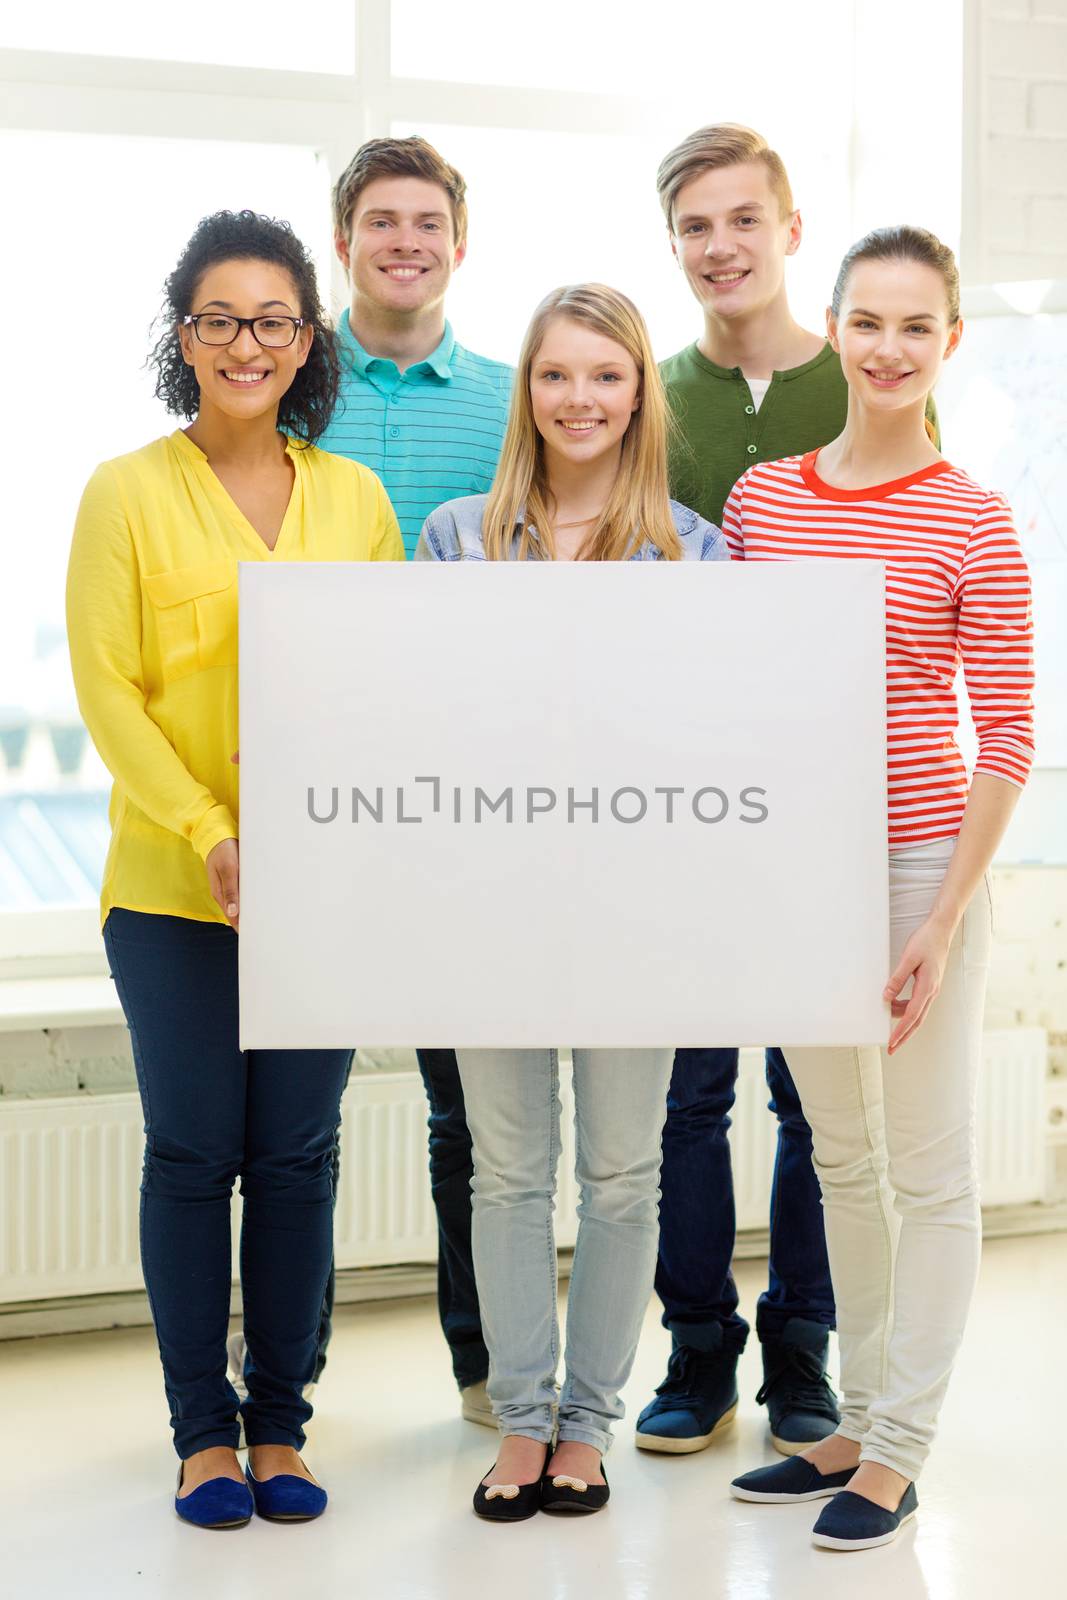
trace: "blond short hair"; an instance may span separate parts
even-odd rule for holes
[[[657,171],[657,191],[668,225],[673,231],[675,206],[681,189],[704,172],[750,162],[760,162],[766,167],[771,188],[777,198],[781,217],[785,218],[795,209],[789,180],[782,159],[755,130],[736,123],[722,123],[699,128],[664,157]]]

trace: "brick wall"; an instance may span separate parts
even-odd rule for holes
[[[0,1097],[34,1098],[83,1094],[89,1095],[127,1091],[137,1088],[127,1030],[124,1026],[106,1026],[0,1033]]]
[[[970,285],[1022,279],[1067,277],[1067,0],[965,0],[964,195],[961,255],[964,281]]]

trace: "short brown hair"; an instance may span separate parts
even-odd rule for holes
[[[767,170],[771,187],[778,200],[780,213],[783,218],[795,209],[788,177],[781,158],[756,131],[741,124],[723,123],[706,126],[695,131],[664,157],[657,171],[657,190],[669,228],[673,228],[675,206],[680,190],[687,184],[707,171],[755,161],[761,162]]]
[[[466,184],[460,173],[442,158],[433,146],[420,135],[405,138],[369,140],[360,147],[338,180],[333,191],[333,212],[335,236],[347,238],[352,214],[361,193],[372,181],[385,176],[417,177],[439,185],[444,189],[450,202],[455,242],[458,247],[466,242],[467,228]]]

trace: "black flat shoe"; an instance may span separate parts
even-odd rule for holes
[[[536,1479],[532,1483],[524,1485],[511,1484],[486,1486],[480,1482],[473,1497],[473,1508],[476,1514],[484,1519],[505,1522],[515,1522],[528,1519],[541,1510],[541,1491],[543,1479]],[[552,1446],[546,1443],[544,1462],[548,1460]]]
[[[540,1508],[547,1512],[562,1512],[591,1513],[602,1509],[608,1502],[610,1491],[603,1465],[601,1469],[605,1480],[603,1484],[588,1484],[580,1478],[567,1474],[543,1474],[540,1483]]]

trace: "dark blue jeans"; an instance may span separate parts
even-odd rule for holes
[[[664,1305],[663,1322],[678,1343],[701,1349],[718,1349],[720,1326],[724,1348],[741,1351],[750,1327],[737,1313],[738,1297],[731,1269],[735,1237],[735,1214],[728,1134],[738,1069],[737,1049],[678,1049],[668,1095],[661,1178],[660,1245],[655,1287]],[[835,1309],[826,1249],[820,1191],[813,1167],[811,1133],[781,1050],[766,1051],[766,1077],[779,1127],[771,1198],[769,1284],[757,1303],[757,1332],[760,1339],[776,1337],[792,1316],[834,1327]]]
[[[416,1051],[429,1105],[429,1156],[431,1187],[438,1223],[438,1306],[441,1325],[449,1347],[454,1375],[460,1388],[485,1380],[488,1374],[488,1353],[483,1339],[471,1251],[471,1206],[472,1150],[455,1052],[447,1049]],[[331,1335],[336,1276],[331,1264],[321,1315],[314,1377],[318,1381],[327,1363],[327,1349]],[[333,1158],[335,1191],[340,1179],[340,1151],[338,1143]]]
[[[323,1298],[332,1253],[333,1157],[341,1094],[351,1057],[350,1051],[241,1051],[238,1046],[238,938],[227,926],[115,908],[108,916],[103,941],[129,1028],[145,1120],[146,1145],[141,1193],[141,1260],[161,1353],[176,1450],[183,1459],[208,1446],[237,1446],[237,1396],[227,1378],[226,1342],[231,1286],[230,1197],[238,1175],[243,1199],[241,1266],[249,1398],[242,1407],[248,1444],[280,1443],[300,1448],[311,1409],[301,1393],[314,1371]]]
[[[422,1049],[416,1052],[429,1104],[429,1152],[431,1187],[438,1221],[438,1305],[441,1324],[450,1350],[454,1375],[460,1388],[486,1380],[490,1361],[482,1333],[471,1247],[471,1181],[473,1174],[472,1148],[455,1051],[448,1049]]]

